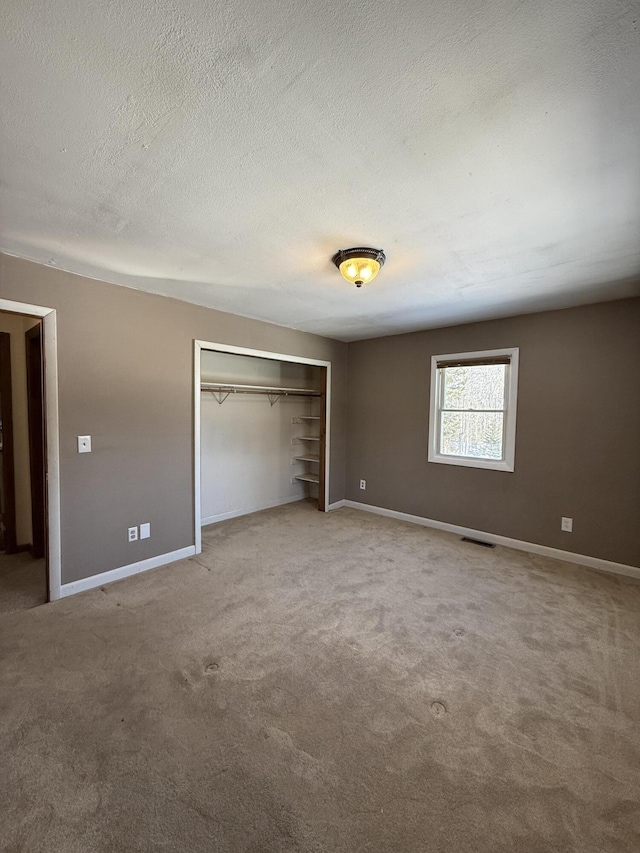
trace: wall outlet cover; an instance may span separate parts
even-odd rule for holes
[[[138,530],[137,525],[136,527],[132,527],[128,528],[128,540],[129,542],[133,542],[138,540]]]
[[[565,532],[572,532],[573,519],[568,517],[562,517],[561,524],[561,530]]]
[[[361,490],[365,490],[366,488],[366,480],[362,479],[360,481],[360,488]]]
[[[84,436],[77,436],[77,447],[78,453],[91,453],[91,437],[89,434]]]

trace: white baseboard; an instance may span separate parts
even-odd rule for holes
[[[337,509],[338,509],[347,505],[347,502],[343,499],[336,502],[329,504],[327,508],[329,512],[330,511]]]
[[[189,546],[184,548],[169,552],[115,569],[62,585],[59,596],[62,598],[116,581],[152,569],[195,555],[195,546]]]
[[[503,536],[405,513],[349,500],[344,500],[341,505],[348,507],[460,535],[478,539],[510,548],[582,565],[590,568],[640,579],[640,567],[636,567],[585,555],[578,554],[551,547],[514,539]]]
[[[305,499],[305,495],[296,495],[277,499],[259,505],[201,518],[201,525],[202,527],[225,520],[242,516],[248,514],[298,501]]]

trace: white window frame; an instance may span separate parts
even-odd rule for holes
[[[511,472],[514,471],[515,457],[519,348],[514,347],[500,349],[431,356],[431,377],[428,462]],[[476,360],[490,359],[496,357],[508,357],[509,363],[506,368],[504,417],[503,424],[503,456],[501,460],[480,459],[466,456],[445,455],[439,452],[439,436],[441,420],[441,412],[442,388],[437,366],[439,362],[461,360]]]

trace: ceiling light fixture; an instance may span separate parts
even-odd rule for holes
[[[385,262],[386,258],[384,250],[364,247],[357,247],[349,249],[341,249],[333,256],[332,260],[346,281],[360,287],[366,282],[370,282],[374,279]]]

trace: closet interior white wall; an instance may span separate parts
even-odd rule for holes
[[[307,497],[319,498],[318,510],[328,510],[329,479],[331,380],[331,362],[204,341],[194,341],[194,446],[195,540],[197,553],[201,550],[201,528],[208,524]],[[257,388],[260,393],[210,392],[202,389],[213,385]],[[263,388],[283,388],[315,391],[313,395],[290,393],[261,393]],[[314,480],[316,473],[324,477],[324,488],[304,479]],[[314,441],[314,436],[323,436],[325,441]]]

